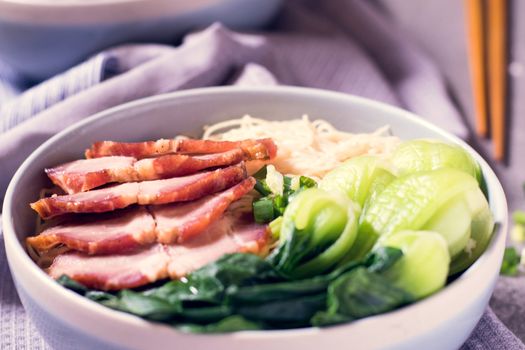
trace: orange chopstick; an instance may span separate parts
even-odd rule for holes
[[[476,126],[476,131],[478,135],[483,137],[487,136],[488,126],[485,71],[484,36],[483,30],[484,26],[483,11],[483,0],[465,0],[465,6],[467,18],[470,66],[473,91]]]
[[[507,0],[488,0],[488,20],[489,24],[488,29],[488,67],[490,90],[489,88],[490,104],[491,126],[491,134],[493,142],[494,155],[495,159],[501,161],[505,155],[505,116],[506,110],[505,106],[506,98],[506,43],[507,37],[506,33],[507,13]]]

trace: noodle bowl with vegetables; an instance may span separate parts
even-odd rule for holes
[[[353,134],[339,131],[326,121],[303,119],[274,122],[248,117],[206,126],[202,140],[181,138],[133,143],[105,141],[95,143],[86,152],[86,158],[45,170],[57,189],[53,195],[44,197],[31,205],[46,222],[39,233],[26,241],[33,258],[46,262],[46,272],[64,286],[100,304],[153,321],[166,323],[185,331],[213,333],[253,329],[276,329],[334,325],[394,310],[438,292],[453,277],[468,268],[484,251],[490,240],[494,224],[484,191],[483,175],[477,162],[459,146],[432,140],[412,140],[402,142],[385,127],[371,134]]]

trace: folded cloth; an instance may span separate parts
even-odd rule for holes
[[[306,0],[287,2],[273,31],[262,34],[246,34],[231,32],[217,23],[201,32],[187,36],[181,46],[175,48],[161,45],[126,45],[103,52],[65,73],[33,87],[17,97],[1,102],[24,88],[25,82],[12,73],[2,75],[0,66],[0,145],[0,198],[17,167],[38,145],[67,126],[97,112],[135,99],[188,88],[226,84],[255,85],[287,84],[330,89],[364,96],[409,109],[463,137],[467,134],[456,110],[446,95],[444,82],[434,65],[414,46],[407,40],[402,32],[368,2],[351,0],[327,1],[320,2]],[[1,334],[0,347],[42,349],[45,345],[32,329],[17,299],[5,261],[5,254],[0,247],[0,326]],[[464,347],[468,349],[492,349],[495,342],[503,348],[516,349],[525,348],[489,309]]]

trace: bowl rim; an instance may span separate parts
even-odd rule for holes
[[[89,1],[67,0],[58,1],[50,0],[0,0],[0,19],[12,22],[18,22],[30,25],[71,26],[102,24],[111,24],[155,19],[176,16],[214,6],[232,4],[239,0],[199,0],[185,1],[163,0],[93,0]]]
[[[95,114],[66,128],[43,143],[23,162],[11,180],[4,199],[2,216],[5,246],[11,271],[14,260],[26,266],[26,270],[31,274],[29,277],[61,298],[88,312],[115,322],[121,322],[131,329],[135,327],[146,328],[150,331],[168,329],[176,335],[185,334],[167,325],[151,322],[132,315],[110,309],[87,299],[61,286],[53,280],[33,262],[17,238],[14,230],[11,204],[15,197],[14,189],[17,183],[33,160],[41,156],[43,150],[61,139],[65,135],[86,125],[115,114],[139,107],[150,106],[177,98],[201,98],[212,95],[243,93],[251,94],[266,93],[291,94],[303,97],[314,96],[329,99],[345,99],[355,103],[359,103],[383,112],[397,114],[413,123],[433,131],[447,139],[459,144],[470,152],[480,164],[491,196],[490,201],[498,205],[490,210],[500,223],[495,228],[491,241],[479,259],[455,280],[437,293],[415,303],[390,312],[323,329],[327,333],[334,330],[352,327],[358,324],[367,324],[375,320],[402,316],[413,310],[430,306],[435,300],[444,298],[445,294],[457,293],[470,279],[479,274],[482,265],[486,268],[490,256],[495,262],[498,254],[500,265],[507,231],[508,212],[506,199],[502,186],[491,167],[474,149],[459,138],[406,110],[370,99],[344,93],[311,88],[287,86],[254,87],[224,86],[193,89],[169,93],[145,98],[120,105]],[[321,329],[314,327],[301,329],[246,331],[208,336],[213,337],[250,338],[259,339],[266,336],[307,335],[318,333]],[[115,341],[107,337],[102,339],[109,342]]]

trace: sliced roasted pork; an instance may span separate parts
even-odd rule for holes
[[[266,255],[268,248],[268,237],[267,226],[253,223],[240,217],[235,217],[231,215],[224,215],[192,240],[184,244],[169,245],[165,246],[170,257],[168,267],[168,273],[170,277],[174,279],[179,278],[203,266],[216,260],[225,254],[238,252],[249,253],[260,255]]]
[[[140,189],[138,197],[138,204],[144,205],[151,204],[162,204],[195,200],[230,187],[246,179],[247,175],[244,163],[212,171],[195,174],[190,176],[151,181],[145,181],[140,183]]]
[[[232,165],[241,162],[244,157],[243,151],[239,148],[220,153],[207,155],[188,155],[178,154],[161,156],[157,158],[149,158],[138,161],[132,157],[115,156],[78,160],[45,170],[52,182],[70,194],[87,191],[114,181],[120,183],[161,179],[192,174],[205,169]]]
[[[79,217],[56,226],[48,228],[36,236],[27,238],[27,243],[40,252],[48,250],[58,245],[62,244],[73,250],[84,252],[88,254],[102,254],[125,253],[156,242],[155,220],[143,206],[130,209],[117,212]]]
[[[224,152],[224,151],[236,148],[241,148],[248,160],[266,160],[273,159],[276,155],[277,151],[277,147],[272,139],[266,138],[268,139],[260,139],[254,140],[250,139],[239,141],[222,141],[187,139],[180,139],[178,147],[178,152],[183,153],[197,153],[202,154]]]
[[[123,208],[136,203],[143,205],[154,204],[162,204],[194,200],[230,187],[240,182],[248,176],[243,162],[229,167],[182,177],[178,177],[161,180],[127,183],[105,188],[70,195],[54,196],[41,199],[30,205],[44,219],[68,213],[97,213],[110,211]]]
[[[77,252],[70,252],[57,256],[47,271],[52,278],[56,279],[63,275],[67,275],[78,282],[90,288],[105,290],[118,290],[128,288],[135,288],[168,277],[167,268],[170,258],[163,245],[156,244],[139,251],[127,254],[92,256]]]
[[[180,203],[157,206],[152,206],[150,210],[154,217],[156,222],[157,240],[162,243],[167,243],[184,242],[199,234],[222,215],[232,202],[236,201],[252,189],[253,189],[256,180],[250,177],[242,182],[222,192],[207,196],[195,201],[184,203]]]
[[[50,197],[43,198],[29,205],[44,219],[48,219],[60,215],[68,213],[96,213],[107,212],[123,208],[136,203],[139,191],[139,183],[128,183],[96,190],[69,195],[54,195]]]
[[[176,176],[189,175],[208,168],[221,167],[227,166],[239,163],[244,160],[250,160],[245,158],[242,149],[236,148],[231,150],[219,153],[206,155],[192,155],[176,154],[166,155],[155,158],[148,158],[137,161],[134,166],[140,180],[152,180],[168,178]]]
[[[86,191],[103,185],[112,182],[130,182],[139,180],[133,165],[137,161],[131,157],[117,157],[106,157],[87,160],[78,160],[71,162],[52,168],[45,169],[46,173],[53,183],[60,187],[66,192],[70,194]]]
[[[133,143],[125,143],[110,141],[103,141],[94,143],[90,149],[86,150],[85,154],[86,158],[95,158],[109,156],[130,156],[140,159],[173,153],[202,154],[218,153],[228,151],[240,147],[250,160],[262,160],[271,159],[275,157],[277,150],[275,143],[270,139],[249,140],[235,141],[218,141],[194,139],[163,139],[155,141],[149,141]]]
[[[92,144],[91,148],[85,151],[85,158],[96,158],[110,156],[128,156],[140,159],[142,158],[153,157],[177,152],[179,141],[178,139],[161,139],[156,141],[149,141],[129,143],[125,142],[103,141]]]
[[[91,288],[106,290],[117,290],[138,287],[168,277],[179,278],[207,264],[216,260],[226,253],[243,252],[265,255],[268,248],[268,235],[266,226],[248,223],[243,219],[226,215],[213,224],[202,234],[183,244],[177,245],[166,245],[156,244],[134,253],[126,254],[98,256],[91,256],[76,252],[70,252],[56,257],[53,263],[47,271],[55,279],[65,275]]]

